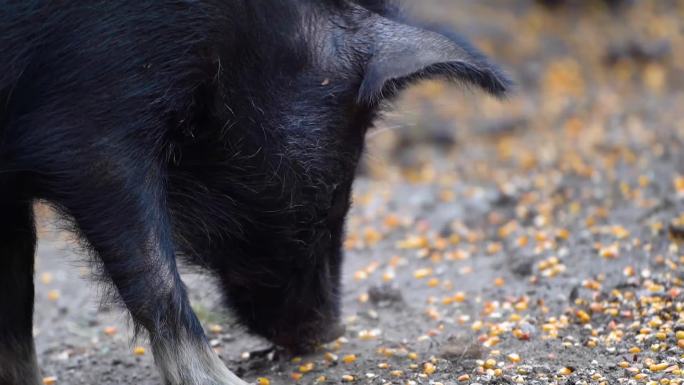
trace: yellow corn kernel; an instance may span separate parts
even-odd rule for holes
[[[579,318],[580,322],[584,323],[588,323],[591,321],[591,317],[588,313],[583,310],[578,310],[576,313],[577,317]]]
[[[350,354],[345,356],[344,356],[342,360],[345,364],[350,364],[356,361],[357,359],[356,355],[354,354]]]
[[[315,368],[315,364],[313,362],[309,362],[299,367],[299,371],[302,373],[306,373],[310,372]]]
[[[559,376],[560,375],[566,376],[569,375],[573,373],[573,370],[567,367],[563,367],[565,368],[561,368],[558,372]]]
[[[326,352],[324,355],[324,359],[329,362],[334,362],[338,360],[338,356],[330,352]]]
[[[414,272],[414,277],[417,279],[423,279],[431,275],[432,275],[432,269],[430,268],[421,268],[423,269],[419,269]]]
[[[433,374],[436,370],[436,368],[434,364],[427,362],[429,363],[425,363],[423,367],[423,372],[428,375],[429,375]]]
[[[57,290],[52,290],[48,292],[48,300],[55,302],[60,298],[60,292]]]
[[[507,356],[508,360],[514,363],[518,363],[521,361],[521,357],[516,353],[512,353]]]

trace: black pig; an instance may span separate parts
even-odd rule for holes
[[[34,226],[32,203],[37,198],[51,203],[73,224],[140,329],[148,331],[155,360],[167,385],[244,385],[211,350],[178,273],[176,256],[206,268],[220,279],[227,304],[250,331],[291,349],[304,349],[338,335],[342,235],[354,174],[364,143],[364,136],[383,102],[414,81],[430,77],[441,77],[477,86],[499,96],[509,87],[506,78],[476,50],[453,34],[406,21],[390,2],[379,0],[151,0],[122,1],[86,0],[0,0],[0,313],[0,385],[38,385],[39,379],[32,337]]]

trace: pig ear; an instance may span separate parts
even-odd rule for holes
[[[358,102],[372,104],[391,96],[410,83],[422,79],[440,77],[470,85],[475,85],[496,96],[503,96],[510,87],[511,82],[502,72],[475,49],[454,35],[449,36],[431,30],[400,23],[383,18],[372,25],[374,44],[371,48],[371,56],[367,64],[366,71],[358,95]]]

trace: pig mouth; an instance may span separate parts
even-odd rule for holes
[[[321,332],[316,332],[312,329],[308,329],[297,334],[279,334],[270,339],[276,345],[284,348],[291,353],[298,354],[308,353],[316,350],[320,345],[334,341],[344,335],[346,328],[343,324],[336,322],[332,326],[328,326]]]

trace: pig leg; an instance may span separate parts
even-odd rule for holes
[[[103,163],[108,169],[98,168],[97,174],[78,178],[86,184],[69,186],[72,196],[64,196],[63,204],[73,216],[80,230],[102,262],[102,271],[113,283],[136,324],[148,330],[154,358],[167,385],[246,385],[226,368],[216,353],[210,348],[199,321],[191,308],[184,285],[177,269],[168,211],[166,210],[164,185],[161,169],[140,159],[130,163],[118,158],[116,163]]]
[[[36,385],[40,384],[32,333],[32,326],[34,293],[33,278],[34,270],[35,232],[31,202],[20,202],[0,194],[0,385]]]

